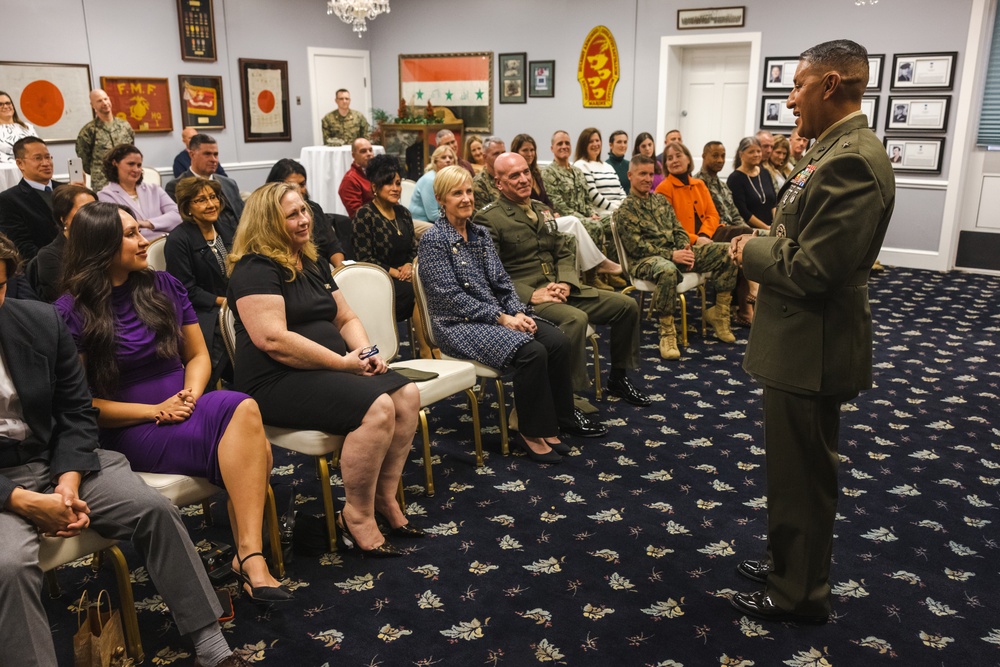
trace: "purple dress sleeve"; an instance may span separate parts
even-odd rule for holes
[[[175,305],[180,325],[198,324],[197,315],[188,297],[186,289],[180,281],[170,274],[165,272],[155,272],[155,284],[157,288],[168,296]]]

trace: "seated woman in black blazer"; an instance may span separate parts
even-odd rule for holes
[[[232,247],[233,237],[227,225],[218,223],[220,214],[225,206],[220,184],[216,181],[195,177],[183,178],[177,183],[175,192],[177,205],[183,222],[171,231],[166,241],[164,249],[167,271],[181,282],[187,290],[189,299],[196,312],[211,359],[213,374],[210,385],[214,383],[221,368],[219,362],[228,358],[218,324],[218,317],[228,287],[227,258]]]

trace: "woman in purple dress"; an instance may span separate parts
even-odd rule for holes
[[[146,257],[148,243],[127,207],[95,201],[82,207],[75,216],[66,247],[65,283],[68,291],[54,303],[71,331],[84,364],[97,409],[101,446],[123,453],[136,471],[201,476],[228,489],[235,519],[234,534],[238,547],[233,569],[254,601],[279,602],[292,599],[290,591],[271,576],[261,550],[262,516],[272,460],[257,404],[246,394],[219,390],[202,395],[211,371],[209,355],[198,322],[183,285],[167,273],[149,270]]]

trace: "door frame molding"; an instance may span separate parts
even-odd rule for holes
[[[364,93],[364,112],[367,117],[372,107],[372,85],[370,55],[369,50],[362,50],[316,47],[307,47],[307,56],[312,114],[312,127],[313,145],[322,146],[323,142],[321,123],[323,117],[332,107],[321,106],[325,102],[319,99],[317,92],[316,69],[314,63],[316,56],[332,56],[360,58],[364,62],[365,75],[367,83]],[[356,94],[352,92],[352,103]]]
[[[719,35],[663,36],[660,41],[660,49],[657,108],[657,141],[666,134],[667,128],[668,99],[675,100],[680,94],[680,83],[682,79],[682,55],[685,48],[704,46],[750,46],[747,97],[747,115],[745,127],[745,136],[755,133],[757,105],[760,95],[759,91],[761,79],[761,32],[738,32]]]

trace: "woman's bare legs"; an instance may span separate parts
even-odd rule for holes
[[[223,480],[233,506],[233,531],[237,549],[237,558],[262,551],[262,533],[263,511],[272,463],[271,449],[264,433],[260,411],[255,400],[247,399],[240,403],[234,413],[218,446],[218,461]],[[264,558],[253,558],[244,563],[243,570],[255,586],[276,586],[280,584],[270,573]],[[238,568],[239,562],[234,558],[233,567]]]
[[[420,406],[419,391],[414,383],[410,383],[389,394],[394,406],[395,416],[392,440],[379,472],[378,481],[374,501],[374,508],[387,519],[391,527],[397,528],[407,524],[408,520],[396,501],[396,494],[404,465],[411,448],[416,428]]]
[[[360,549],[369,550],[380,546],[384,541],[374,517],[376,491],[387,456],[395,441],[393,429],[397,419],[394,401],[389,395],[382,394],[372,403],[365,415],[360,426],[345,438],[340,460],[346,500],[341,516]]]

